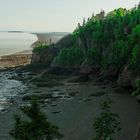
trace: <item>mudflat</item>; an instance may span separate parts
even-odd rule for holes
[[[23,86],[26,86],[27,90],[13,98],[12,102],[10,102],[8,108],[0,112],[0,140],[9,140],[13,139],[9,136],[9,132],[13,126],[13,114],[20,113],[19,110],[20,106],[27,104],[29,104],[30,96],[34,95],[38,97],[42,109],[46,114],[51,122],[59,126],[60,130],[64,135],[63,140],[90,140],[94,137],[95,133],[92,125],[94,121],[95,117],[99,116],[100,110],[100,103],[108,97],[113,101],[112,106],[112,111],[118,113],[120,117],[122,131],[115,136],[115,140],[133,140],[136,132],[138,121],[139,123],[140,110],[140,106],[136,100],[128,94],[123,94],[116,90],[115,87],[107,83],[106,84],[93,82],[94,81],[88,82],[84,82],[82,83],[78,82],[76,83],[70,82],[66,79],[57,79],[57,81],[60,84],[56,83],[50,86],[47,80],[48,74],[45,80],[32,76],[35,74],[31,73],[26,75],[26,73],[20,73],[20,80],[23,74]],[[55,78],[51,77],[52,81],[54,82]],[[24,80],[24,78],[29,80]],[[17,79],[19,78],[14,78]]]
[[[9,55],[1,56],[0,59],[0,69],[8,68],[15,67],[23,65],[30,64],[32,55],[32,51],[30,50],[26,50],[28,51],[25,51]]]

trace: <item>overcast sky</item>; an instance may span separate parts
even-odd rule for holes
[[[140,0],[0,0],[0,30],[17,30],[32,31],[55,32],[72,32],[75,28],[76,27],[78,22],[82,22],[83,17],[87,18],[90,17],[93,12],[96,13],[100,12],[101,9],[103,9],[107,12],[120,7],[130,8],[134,7],[135,4],[138,4]]]

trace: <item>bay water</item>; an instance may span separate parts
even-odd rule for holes
[[[7,55],[19,52],[26,50],[32,49],[30,47],[32,43],[34,43],[37,39],[37,37],[35,35],[27,33],[23,33],[9,32],[0,32],[0,56]]]
[[[9,32],[0,32],[0,56],[12,54],[19,52],[21,52],[25,50],[30,50],[31,48],[31,44],[35,42],[37,39],[37,37],[35,35],[27,33],[23,33]],[[19,81],[10,79],[10,76],[14,74],[7,72],[0,72],[0,110],[3,110],[9,101],[12,102],[12,98],[18,94],[23,93],[26,88],[24,84]]]

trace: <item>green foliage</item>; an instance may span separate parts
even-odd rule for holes
[[[36,53],[40,54],[45,50],[43,49],[50,47],[44,44],[40,44],[42,43],[38,44],[38,46],[33,49],[33,52]]]
[[[62,48],[58,54],[56,55],[58,56],[51,56],[54,58],[53,61],[52,65],[65,66],[75,66],[75,65],[79,66],[83,61],[89,64],[92,64],[98,66],[102,72],[102,69],[107,69],[111,68],[116,70],[116,72],[118,72],[123,69],[124,66],[129,66],[129,70],[130,70],[135,73],[135,72],[140,73],[140,17],[140,8],[135,6],[132,10],[127,10],[123,8],[116,9],[110,12],[105,16],[105,12],[103,11],[102,11],[98,14],[94,16],[94,15],[86,21],[84,17],[83,22],[81,26],[78,22],[78,27],[74,30],[73,35],[73,40],[70,44],[78,44],[67,49],[66,47],[68,46],[62,45],[61,48]],[[46,48],[51,46],[47,46],[40,45],[32,51],[36,52],[37,54],[42,54]]]
[[[116,113],[112,113],[111,110],[111,102],[108,98],[108,100],[103,102],[101,106],[102,112],[101,112],[99,117],[96,118],[93,125],[96,132],[96,135],[93,140],[113,140],[113,135],[117,133],[119,130],[120,132],[120,124],[119,117]]]
[[[140,23],[139,25],[135,25],[137,26],[133,29],[132,33],[133,37],[137,39],[140,38]]]
[[[109,60],[110,64],[111,64],[117,68],[118,67],[119,68],[123,66],[125,63],[126,65],[129,55],[129,46],[127,42],[122,40],[119,41],[115,43],[114,44],[112,49],[112,53],[111,60]]]
[[[119,70],[120,69],[125,65],[129,65],[130,68],[132,72],[140,71],[140,66],[137,65],[140,63],[140,50],[139,52],[140,44],[140,8],[135,7],[131,10],[127,10],[122,8],[116,9],[107,14],[108,15],[102,18],[97,18],[102,15],[102,12],[94,16],[94,15],[85,22],[84,21],[84,26],[82,25],[78,26],[74,32],[73,31],[73,35],[78,41],[80,37],[80,39],[85,48],[87,48],[87,53],[86,57],[89,63],[97,62],[95,63],[100,66],[101,66],[101,68],[115,67]],[[87,44],[90,44],[90,48],[89,46],[87,47]]]
[[[135,72],[139,73],[140,71],[140,64],[139,66],[140,62],[140,46],[138,45],[136,45],[132,50],[131,57],[129,65],[129,69]]]
[[[131,40],[131,44],[134,45],[138,45],[140,42],[139,37],[140,39],[140,24],[136,25],[133,29],[131,35],[130,33],[129,39]]]
[[[90,64],[98,65],[100,62],[100,57],[99,59],[100,52],[98,48],[89,48],[87,52],[86,59],[87,57],[87,63]]]
[[[120,8],[118,9],[116,9],[108,14],[107,17],[119,17],[117,18],[122,17],[126,14],[126,9]]]
[[[118,41],[112,44],[109,49],[109,53],[105,55],[102,55],[102,63],[101,61],[102,68],[108,68],[110,66],[114,67],[117,70],[121,69],[127,62],[129,57],[129,45],[127,41],[119,40],[121,41]]]
[[[69,48],[65,48],[61,50],[54,60],[53,63],[54,65],[65,66],[70,66],[77,65],[82,64],[80,63],[84,60],[85,56],[85,53],[83,49],[78,47],[74,47],[76,46]]]
[[[140,79],[139,79],[135,81],[135,89],[133,93],[131,94],[136,96],[139,95],[140,95]]]
[[[31,106],[25,106],[21,108],[22,113],[24,114],[26,119],[24,119],[19,115],[15,115],[14,117],[15,121],[14,128],[15,129],[11,130],[10,135],[16,140],[43,140],[44,138],[48,140],[53,140],[55,138],[62,138],[63,135],[58,132],[59,128],[57,126],[53,125],[49,122],[48,122],[47,118],[43,112],[42,113],[39,105],[37,101],[38,100],[33,99],[31,102]]]

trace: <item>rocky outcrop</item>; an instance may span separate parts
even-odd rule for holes
[[[134,86],[134,81],[135,81],[140,78],[138,74],[136,74],[132,73],[129,69],[128,71],[128,67],[126,66],[125,66],[122,72],[119,74],[118,79],[118,83],[119,87],[124,88],[129,88]]]
[[[126,66],[123,71],[119,74],[118,81],[118,85],[123,88],[125,88],[132,85],[132,79],[134,79],[132,75],[128,69],[127,68]]]
[[[39,63],[44,64],[49,66],[54,58],[62,48],[71,47],[73,38],[72,39],[72,35],[68,35],[66,36],[60,40],[60,41],[55,44],[51,45],[48,47],[44,48],[42,52],[41,53],[35,52],[33,52],[32,59],[32,64],[36,63],[34,64]]]
[[[59,50],[57,47],[50,47],[46,48],[42,51],[44,52],[38,53],[33,53],[32,58],[32,59],[31,63],[34,64],[35,63],[36,64],[40,63],[38,64],[44,64],[50,66],[53,59],[56,55]]]

